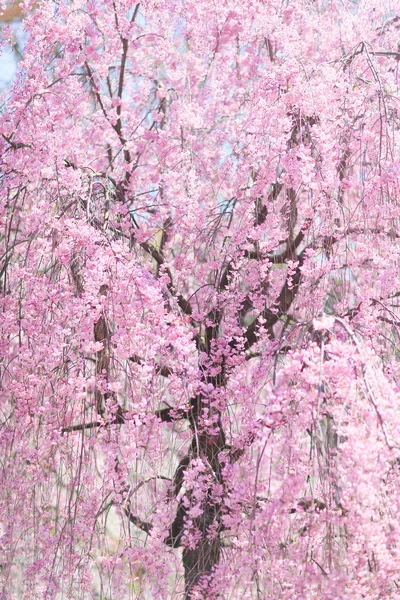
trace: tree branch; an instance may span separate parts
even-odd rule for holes
[[[165,366],[155,365],[154,367],[157,373],[158,374],[164,377],[167,377],[173,373],[173,370],[169,367]],[[143,359],[136,355],[129,357],[128,361],[141,365],[143,365]]]
[[[264,327],[271,330],[281,316],[285,315],[289,309],[298,291],[301,278],[301,268],[304,262],[304,249],[297,258],[298,263],[294,272],[294,273],[287,277],[280,293],[274,304],[277,307],[274,311],[269,308],[264,311],[261,315],[266,321]],[[258,324],[258,320],[256,317],[253,322],[249,325],[245,334],[245,337],[247,341],[246,348],[247,350],[258,340],[256,333]]]
[[[163,266],[165,272],[169,278],[169,282],[167,285],[168,289],[172,295],[176,298],[179,306],[183,312],[187,315],[192,315],[192,308],[190,304],[181,294],[176,292],[173,283],[172,275],[170,269],[167,267],[165,267],[163,254],[157,250],[153,245],[143,241],[140,245],[157,263],[159,266]]]
[[[128,411],[123,411],[118,409],[115,418],[111,421],[105,420],[73,425],[67,426],[62,428],[61,431],[62,434],[71,432],[87,430],[95,428],[106,427],[113,425],[121,425],[125,423],[126,419],[124,415],[126,415]]]

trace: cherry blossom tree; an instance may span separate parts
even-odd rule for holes
[[[242,0],[129,1],[125,0],[24,1],[27,41],[14,84],[3,100],[0,118],[1,446],[0,541],[1,599],[282,599],[397,598],[399,593],[400,513],[399,259],[399,188],[400,155],[398,6],[375,0]],[[5,28],[4,46],[13,33]]]

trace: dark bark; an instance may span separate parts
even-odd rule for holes
[[[192,432],[192,440],[188,451],[177,466],[166,501],[171,501],[171,495],[178,499],[176,511],[164,543],[171,548],[183,547],[182,559],[185,579],[185,599],[190,600],[197,585],[204,589],[203,597],[207,598],[207,582],[221,558],[222,511],[220,494],[213,494],[214,486],[222,487],[226,496],[230,491],[223,477],[223,454],[232,463],[236,462],[253,442],[256,434],[250,434],[243,447],[234,448],[227,444],[220,412],[210,405],[210,399],[199,393],[190,400],[190,404],[182,410],[175,410],[172,405],[158,410],[155,414],[163,423],[171,423],[182,418],[187,420]],[[245,251],[244,255],[251,260],[267,259],[273,263],[284,263],[289,260],[298,261],[294,271],[288,275],[274,303],[261,314],[265,320],[264,326],[273,337],[273,327],[281,317],[287,314],[299,289],[304,253],[299,251],[310,223],[306,222],[300,232],[295,235],[297,216],[295,191],[289,190],[287,194],[287,239],[282,241],[287,247],[279,253],[260,255],[255,241],[254,252]],[[212,371],[199,364],[203,384],[212,384],[213,388],[225,388],[231,369],[226,364],[229,351],[234,355],[238,349],[233,341],[227,354],[222,357],[217,354],[217,342],[223,331],[224,305],[222,300],[210,310],[203,325],[197,328],[196,342],[198,350],[207,354]],[[191,304],[174,285],[172,273],[165,258],[165,248],[171,223],[167,220],[164,224],[162,239],[158,249],[148,242],[141,242],[140,246],[156,264],[156,278],[165,273],[168,277],[167,291],[175,300],[181,312],[185,314],[194,325],[199,325],[192,317],[193,309]],[[187,515],[191,505],[190,490],[186,492],[186,503],[179,497],[187,471],[191,468],[193,460],[199,457],[208,471],[207,487],[201,506],[202,513],[194,518]],[[102,347],[96,354],[96,376],[98,380],[107,383],[111,367],[112,350],[110,326],[104,309],[94,325],[94,341],[102,343]],[[101,419],[90,423],[65,427],[63,433],[112,425],[122,425],[129,417],[117,403],[117,397],[113,395],[116,411],[109,420]],[[266,204],[261,198],[256,201],[254,222],[255,226],[263,225],[268,215],[268,203],[274,201],[282,191],[283,185],[278,183],[273,185]],[[228,261],[222,268],[214,284],[217,292],[227,291],[235,267]],[[254,319],[244,332],[244,339],[240,341],[240,351],[247,350],[258,341],[258,320]],[[131,523],[150,536],[153,524],[143,520],[131,513],[128,494],[124,510]],[[95,402],[98,415],[104,416],[109,393],[104,393],[100,384],[95,391]],[[249,293],[237,315],[238,322],[241,326],[247,314],[254,309]],[[192,527],[199,537],[195,547],[188,547],[184,535],[185,529]],[[216,426],[212,436],[201,423],[206,410],[208,418],[215,416]],[[173,366],[155,365],[156,372],[161,376],[167,377],[173,374]],[[127,50],[127,41],[121,37],[123,49],[120,88],[123,82],[124,62]],[[118,119],[114,129],[123,141],[121,115],[117,110]],[[119,199],[123,199],[126,181],[116,184],[116,189],[122,190]],[[103,285],[99,291],[101,296],[108,297],[108,287]],[[132,356],[129,360],[133,363],[142,364],[141,356]],[[295,125],[292,136],[294,141],[298,131]],[[129,155],[124,162],[130,163]],[[132,244],[136,239],[132,233]],[[169,302],[167,310],[172,310]],[[92,75],[88,67],[88,76]]]
[[[195,549],[185,548],[183,552],[183,562],[185,577],[185,600],[190,600],[191,596],[191,592],[196,585],[200,582],[202,576],[206,576],[211,574],[214,567],[219,563],[220,557],[220,550],[221,546],[219,536],[212,540],[202,537]]]

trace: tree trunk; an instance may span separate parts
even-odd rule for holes
[[[183,561],[185,576],[185,600],[191,600],[193,588],[201,581],[202,576],[210,575],[214,566],[220,561],[220,543],[219,534],[214,540],[207,539],[205,532],[203,536],[199,541],[195,549],[185,548],[183,552]],[[206,584],[203,593],[203,597],[209,599],[211,598],[206,589]]]

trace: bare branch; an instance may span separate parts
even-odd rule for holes
[[[125,508],[124,512],[130,521],[131,522],[137,527],[146,533],[149,534],[153,528],[152,524],[147,522],[132,514],[129,509]]]
[[[116,415],[114,419],[110,421],[105,420],[86,423],[67,426],[62,428],[61,431],[62,434],[71,432],[87,430],[97,428],[103,427],[107,427],[111,425],[121,425],[125,423],[126,419],[124,415],[127,414],[127,411],[120,411],[118,409]]]

